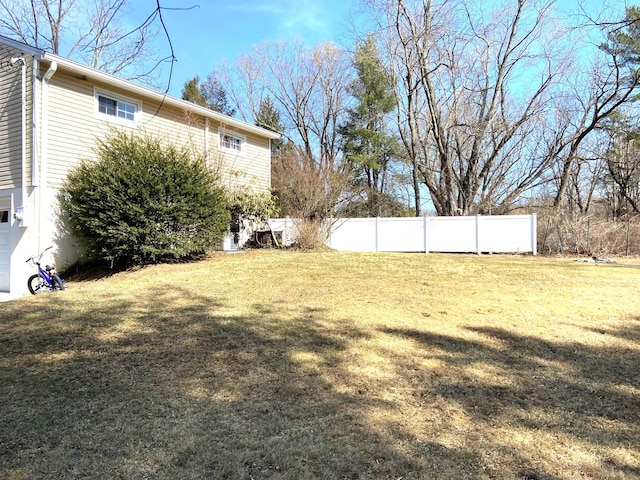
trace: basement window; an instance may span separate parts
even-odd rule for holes
[[[7,210],[0,210],[0,223],[9,223],[9,211]]]

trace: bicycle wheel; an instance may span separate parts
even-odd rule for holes
[[[66,285],[65,287],[63,280],[60,277],[56,275],[52,275],[51,279],[54,286],[54,290],[62,290],[66,289]]]
[[[49,288],[43,277],[37,274],[33,274],[28,280],[28,288],[31,294],[36,295],[41,293],[45,293],[49,291]]]

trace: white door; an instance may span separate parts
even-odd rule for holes
[[[10,197],[0,197],[0,291],[9,291],[10,285],[10,258],[11,254],[10,235]]]

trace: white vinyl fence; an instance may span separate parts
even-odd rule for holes
[[[528,215],[440,217],[386,218],[360,218],[334,219],[327,247],[341,251],[382,252],[427,252],[476,253],[528,253],[537,254],[537,221],[536,214]],[[269,220],[272,231],[282,240],[285,246],[295,242],[295,221],[289,218]]]

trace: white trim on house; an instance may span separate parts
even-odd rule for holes
[[[41,50],[10,38],[6,37],[0,35],[1,42],[8,46],[18,49],[26,53],[33,55],[36,59],[40,60],[44,58],[45,52]]]

